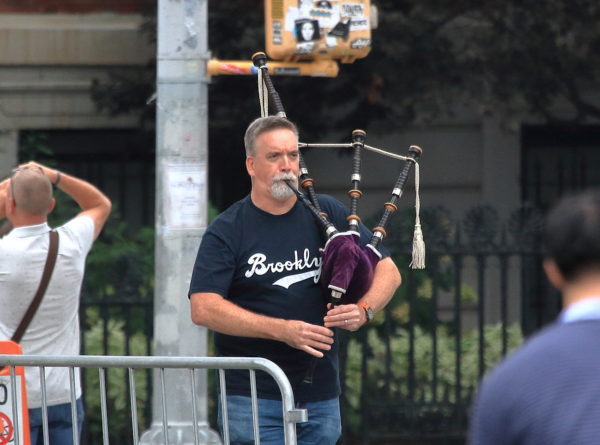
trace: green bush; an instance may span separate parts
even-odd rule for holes
[[[95,299],[106,299],[110,298],[127,299],[147,299],[152,297],[154,288],[154,230],[149,227],[143,227],[135,231],[128,229],[128,225],[119,218],[118,214],[114,213],[111,219],[106,225],[102,235],[94,245],[88,256],[86,268],[85,288],[90,298]]]
[[[404,328],[397,329],[397,334],[389,338],[390,353],[388,355],[386,342],[379,336],[376,329],[370,328],[367,334],[367,386],[364,390],[370,401],[392,401],[392,403],[415,402],[424,403],[441,402],[455,403],[457,386],[456,375],[456,338],[445,325],[437,328],[437,352],[436,356],[437,382],[435,395],[432,369],[434,358],[432,352],[432,334],[417,326],[414,331],[414,401],[409,398],[409,374],[410,336],[408,331]],[[348,352],[346,366],[346,390],[344,395],[350,409],[346,411],[349,430],[356,432],[360,423],[361,410],[366,408],[361,406],[362,383],[361,364],[363,357],[363,347],[359,339],[351,338],[348,343]],[[461,371],[460,393],[462,402],[468,401],[476,390],[479,380],[479,335],[477,329],[462,333],[460,361]],[[490,369],[502,359],[502,326],[498,324],[484,327],[484,361],[486,369]],[[509,352],[523,343],[523,336],[519,325],[515,324],[507,328],[507,347]]]
[[[113,368],[105,370],[106,401],[108,410],[108,430],[118,435],[131,427],[128,373],[128,369]],[[103,355],[103,344],[106,339],[109,355],[126,355],[125,347],[126,339],[123,321],[108,320],[106,327],[97,310],[87,309],[90,326],[84,338],[85,348],[88,355]],[[100,373],[93,368],[85,371],[85,377],[83,390],[86,401],[86,425],[91,437],[102,437],[100,378]],[[134,374],[135,380],[136,404],[139,428],[145,428],[151,420],[146,418],[146,408],[150,402],[148,373],[144,370],[135,370]],[[139,332],[132,335],[129,339],[129,349],[130,355],[146,355],[147,338]],[[105,340],[104,333],[108,331],[108,336]]]

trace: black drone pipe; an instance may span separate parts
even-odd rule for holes
[[[361,221],[357,211],[358,205],[358,199],[363,195],[359,188],[361,179],[361,150],[363,149],[366,136],[366,132],[362,130],[358,129],[352,132],[353,145],[354,151],[353,156],[351,180],[351,188],[348,192],[350,199],[350,214],[347,218],[350,231],[358,232],[358,228]]]
[[[384,204],[384,211],[378,225],[373,230],[373,235],[369,243],[371,245],[376,248],[386,235],[385,229],[391,216],[397,209],[397,203],[403,193],[403,190],[406,184],[409,172],[422,153],[422,149],[417,146],[413,145],[409,147],[408,154],[408,158],[396,181],[390,200]]]
[[[286,117],[286,114],[282,102],[278,93],[276,90],[270,77],[267,65],[267,58],[265,52],[257,52],[252,57],[252,62],[257,68],[261,70],[263,81],[267,89],[268,94],[275,108],[277,116]],[[309,177],[309,173],[302,154],[300,152],[299,159],[300,174],[299,178],[301,187],[307,191],[310,200],[315,208],[325,217],[327,216],[321,209],[314,188],[314,183],[313,179]]]

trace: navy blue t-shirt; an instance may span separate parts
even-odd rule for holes
[[[327,294],[318,283],[321,263],[320,249],[324,246],[325,238],[313,215],[299,201],[284,215],[273,215],[255,207],[249,196],[234,204],[212,222],[202,238],[193,272],[189,294],[204,292],[216,293],[246,310],[277,318],[300,320],[310,323],[322,325],[326,310]],[[311,385],[301,384],[312,356],[283,342],[257,338],[231,336],[215,332],[214,336],[217,355],[228,357],[263,357],[276,363],[283,369],[291,383],[296,400],[302,402],[325,400],[339,396],[340,388],[338,373],[338,341],[317,363]],[[319,204],[340,231],[347,230],[346,216],[350,213],[340,202],[326,195],[319,195]],[[227,371],[227,394],[250,395],[249,371]],[[276,399],[280,398],[280,392],[273,379],[263,372],[256,372],[259,397]],[[361,244],[367,244],[372,234],[363,225],[361,230]],[[380,248],[384,257],[389,256],[388,252]]]

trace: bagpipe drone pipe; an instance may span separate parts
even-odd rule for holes
[[[371,285],[373,266],[381,259],[377,247],[386,235],[386,228],[392,215],[397,209],[398,202],[403,194],[411,169],[415,167],[416,208],[417,213],[413,243],[413,260],[410,266],[417,269],[424,268],[424,246],[419,219],[418,176],[418,160],[423,150],[417,146],[410,146],[406,157],[365,145],[366,133],[362,130],[353,130],[351,144],[312,144],[300,143],[298,148],[352,148],[353,152],[350,197],[350,214],[348,218],[348,230],[342,232],[327,220],[327,215],[322,211],[317,199],[313,180],[310,176],[301,152],[299,158],[300,170],[299,183],[305,194],[288,184],[300,199],[311,211],[323,229],[328,240],[323,252],[321,280],[331,292],[331,303],[356,303]],[[360,190],[361,174],[361,153],[364,148],[405,162],[400,172],[393,189],[390,200],[384,204],[384,211],[378,224],[373,230],[373,237],[363,249],[358,244],[358,228],[361,221],[357,211],[359,198],[363,195]],[[286,117],[283,105],[269,75],[266,55],[262,52],[252,55],[252,61],[258,69],[259,79],[259,94],[262,116],[268,115],[268,98],[274,106],[276,115]],[[365,264],[371,264],[371,268],[364,268]]]
[[[406,157],[365,145],[366,132],[362,130],[353,130],[351,144],[311,144],[299,143],[299,148],[349,148],[353,150],[350,197],[350,214],[347,218],[349,228],[342,232],[327,219],[328,215],[321,210],[314,187],[314,182],[310,176],[301,152],[299,158],[299,184],[304,193],[286,181],[288,185],[298,198],[312,213],[321,227],[327,239],[322,254],[321,276],[320,281],[323,287],[328,289],[328,302],[332,305],[357,303],[372,285],[374,270],[381,257],[378,246],[387,234],[386,228],[392,215],[398,208],[398,202],[403,194],[411,169],[415,168],[416,215],[413,242],[413,257],[410,267],[420,269],[425,268],[425,249],[419,219],[419,167],[418,160],[423,150],[417,146],[410,146]],[[377,226],[373,228],[371,240],[364,247],[359,244],[359,226],[362,220],[358,215],[358,201],[362,194],[360,190],[361,176],[361,154],[363,149],[404,161],[403,165],[392,191],[390,200],[384,204],[384,210]],[[277,116],[286,117],[282,102],[269,76],[266,55],[261,52],[252,55],[252,62],[258,69],[258,86],[261,111],[261,116],[267,116],[269,98],[274,106]],[[315,361],[314,359],[304,381],[310,384]]]

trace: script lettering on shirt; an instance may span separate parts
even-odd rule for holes
[[[314,277],[314,283],[318,282],[320,276],[321,258],[317,257],[312,258],[309,249],[304,249],[301,257],[298,251],[294,251],[294,259],[282,262],[267,262],[267,256],[262,253],[256,253],[250,256],[248,260],[249,269],[245,273],[245,277],[249,278],[256,274],[260,276],[269,273],[280,273],[286,271],[290,272],[295,271],[302,271],[308,269],[315,269],[309,274],[304,273],[296,275],[290,275],[288,279],[283,281],[288,285],[282,286],[287,288],[289,285],[307,278]],[[282,280],[278,280],[275,284],[279,285]],[[297,276],[299,279],[292,279]]]

